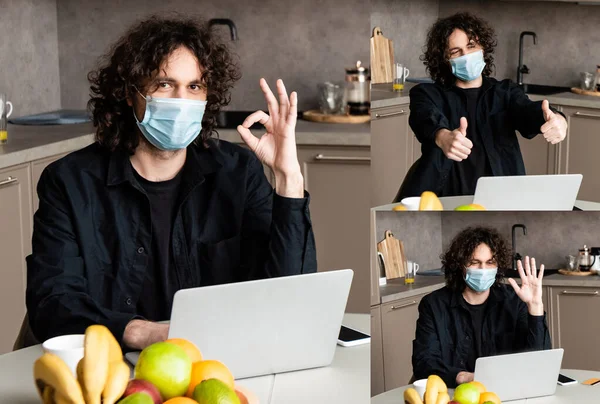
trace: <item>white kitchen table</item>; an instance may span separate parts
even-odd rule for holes
[[[261,404],[292,404],[296,403],[327,404],[363,404],[368,402],[370,397],[370,343],[353,347],[345,347],[337,346],[333,362],[330,366],[305,370],[237,380],[236,383],[249,389],[257,395]],[[33,363],[43,353],[41,345],[37,345],[0,356],[0,404],[37,404],[42,403],[33,384]],[[370,314],[350,314],[346,313],[342,324],[370,334]]]
[[[457,207],[462,205],[466,205],[472,203],[474,197],[472,194],[467,196],[463,196],[441,197],[439,199],[443,206],[444,210],[453,210]],[[586,201],[580,200],[576,200],[574,206],[575,207],[584,211],[600,211],[600,203],[596,202]]]
[[[504,401],[502,403],[521,404],[600,404],[600,384],[590,386],[579,384],[564,386],[557,385],[556,393],[551,396],[540,397],[521,400]],[[396,404],[404,402],[403,395],[404,391],[411,386],[403,386],[372,397],[371,404]],[[560,373],[582,382],[591,378],[600,378],[600,371],[590,371],[582,370],[562,369]]]

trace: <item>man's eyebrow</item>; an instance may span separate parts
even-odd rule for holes
[[[158,81],[172,83],[178,82],[175,79],[167,76],[157,76],[155,80]],[[202,84],[202,80],[198,78],[191,81],[187,84],[193,84],[198,85]]]

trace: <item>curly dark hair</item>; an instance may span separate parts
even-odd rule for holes
[[[494,68],[494,63],[493,53],[497,43],[496,36],[494,30],[486,21],[467,12],[463,12],[444,18],[438,19],[430,29],[427,35],[426,45],[420,59],[426,67],[428,73],[433,80],[440,83],[445,86],[452,85],[456,79],[452,73],[451,67],[449,63],[450,56],[448,46],[448,39],[455,29],[459,29],[465,32],[469,40],[473,40],[483,48],[484,58],[486,65],[482,73],[485,76],[490,76]]]
[[[96,131],[96,140],[102,145],[112,151],[121,149],[133,154],[140,141],[132,109],[127,102],[127,97],[137,88],[143,93],[151,89],[160,67],[173,51],[183,46],[190,50],[197,58],[202,69],[202,81],[207,89],[207,103],[200,134],[194,141],[199,144],[203,143],[215,133],[218,114],[221,108],[229,103],[231,98],[230,91],[236,81],[241,77],[238,66],[229,50],[210,33],[210,28],[206,22],[174,14],[166,18],[153,15],[130,28],[111,48],[108,53],[101,57],[99,67],[87,74],[90,82],[91,98],[88,103]]]
[[[512,267],[512,256],[505,240],[496,229],[485,227],[468,227],[455,236],[446,252],[441,255],[442,265],[445,274],[446,284],[451,290],[458,292],[462,292],[466,286],[464,279],[464,272],[470,261],[475,250],[480,244],[484,244],[489,247],[498,266],[498,270],[494,286],[498,285],[500,281],[504,278],[504,270]]]

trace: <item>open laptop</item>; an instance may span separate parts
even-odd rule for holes
[[[582,180],[582,174],[562,174],[558,175],[533,175],[511,176],[480,177],[477,183],[473,203],[482,205],[488,210],[519,210],[523,211],[534,210],[561,211],[572,211],[574,207]]]
[[[175,293],[168,338],[185,338],[196,344],[202,353],[204,359],[217,359],[228,367],[236,379],[325,366],[332,363],[353,276],[352,269],[337,270],[180,290]],[[130,362],[135,363],[140,353],[129,353],[125,355]]]
[[[496,392],[502,402],[513,400],[518,400],[551,395],[555,393],[563,356],[564,349],[555,349],[485,357],[481,357],[476,360],[474,375],[474,379],[482,383],[488,391]]]

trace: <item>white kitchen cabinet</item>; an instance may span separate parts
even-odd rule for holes
[[[31,253],[31,243],[32,223],[30,163],[28,163],[0,170],[0,268],[2,279],[0,283],[0,321],[2,328],[0,335],[0,355],[11,351],[25,314],[26,265],[25,257]]]
[[[346,312],[368,313],[370,308],[369,299],[370,273],[369,258],[370,158],[369,147],[333,146],[298,146],[298,155],[304,177],[305,187],[311,196],[310,209],[315,238],[319,271],[339,269],[353,269],[354,275]]]

